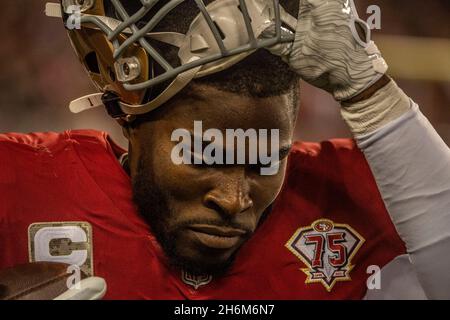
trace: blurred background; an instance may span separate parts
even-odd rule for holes
[[[77,115],[71,114],[67,107],[70,100],[92,93],[94,89],[71,48],[61,21],[45,17],[44,12],[46,0],[2,0],[0,39],[0,132],[60,131],[65,129],[88,128],[108,131],[119,144],[127,146],[119,127],[113,120],[109,119],[104,110],[93,110]],[[446,142],[450,146],[450,0],[355,0],[359,9],[360,17],[366,20],[372,14],[367,14],[367,8],[372,5],[381,7],[381,29],[373,31],[373,37],[382,51],[390,67],[390,73],[407,94],[413,98]],[[302,83],[300,116],[296,131],[297,139],[316,141],[338,137],[349,137],[349,133],[340,117],[337,105],[329,95]]]

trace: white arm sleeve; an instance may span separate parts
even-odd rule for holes
[[[405,243],[418,277],[428,298],[437,299],[450,299],[450,150],[421,112],[416,104],[411,101],[411,108],[404,114],[374,131],[361,135],[356,135],[357,144],[363,152],[371,169],[389,214],[400,236]]]

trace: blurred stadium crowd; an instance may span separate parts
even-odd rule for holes
[[[103,110],[94,110],[78,115],[71,114],[67,107],[69,101],[86,94],[92,93],[94,89],[77,60],[71,48],[61,21],[44,17],[45,0],[3,0],[0,15],[1,26],[0,31],[1,44],[0,49],[0,132],[59,131],[74,128],[90,128],[108,131],[121,144],[125,147],[125,141],[118,126],[114,121],[108,118]],[[409,96],[415,100],[443,138],[450,145],[450,25],[448,18],[450,7],[450,0],[356,0],[361,18],[366,19],[368,15],[365,10],[371,5],[378,5],[381,9],[381,30],[373,30],[374,38],[382,50],[391,69],[390,73]],[[350,135],[340,117],[337,105],[328,94],[302,83],[300,115],[297,132],[297,139],[316,141],[336,137],[346,137]]]

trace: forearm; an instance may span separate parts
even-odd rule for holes
[[[368,99],[352,104],[344,105],[342,113],[352,130],[359,146],[364,153],[372,171],[385,204],[399,234],[404,241],[425,291],[430,298],[450,298],[450,218],[450,150],[442,140],[418,108],[392,81]]]
[[[388,68],[379,50],[370,38],[370,27],[359,18],[353,0],[301,0],[294,42],[270,48],[272,52],[284,58],[303,80],[332,94],[336,100],[342,102],[342,113],[370,166],[388,211],[411,256],[425,290],[430,298],[450,298],[450,182],[450,151],[416,106],[385,74]]]

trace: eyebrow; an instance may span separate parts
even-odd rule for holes
[[[288,144],[283,146],[278,150],[278,156],[280,161],[286,158],[289,154],[292,148],[292,144]],[[202,141],[202,151],[210,142],[208,141]],[[225,150],[227,149],[223,148],[224,151],[227,151]],[[192,136],[193,137],[194,137],[193,133]],[[193,148],[193,145],[192,146]]]

